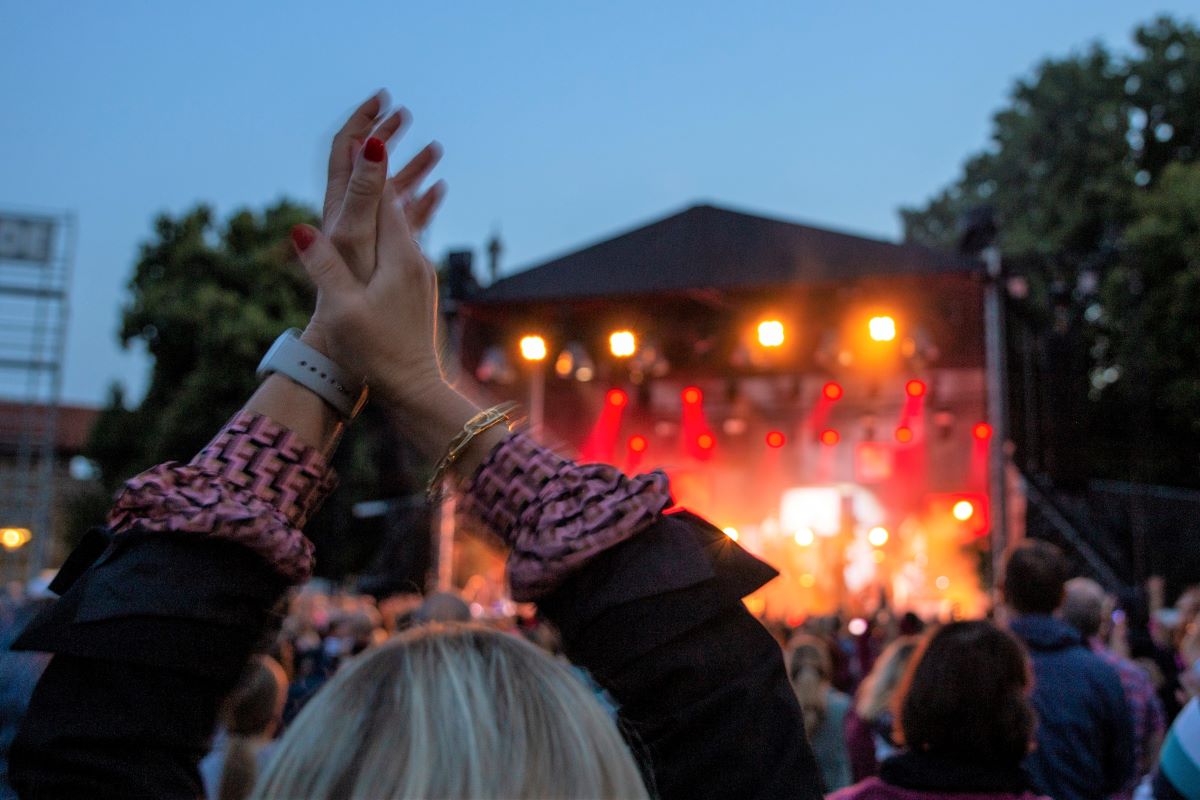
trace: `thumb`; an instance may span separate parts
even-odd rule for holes
[[[337,294],[352,290],[357,283],[345,262],[328,238],[313,227],[305,224],[297,224],[292,228],[291,237],[299,258],[310,278],[319,290],[326,293]]]

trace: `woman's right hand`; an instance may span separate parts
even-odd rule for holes
[[[307,225],[297,225],[292,234],[299,257],[318,290],[318,301],[308,328],[324,341],[328,355],[348,368],[364,376],[374,392],[391,405],[403,408],[445,387],[435,348],[436,302],[436,273],[415,242],[404,204],[392,182],[385,182],[376,203],[373,263],[370,268],[356,260],[363,252],[355,249],[349,261],[335,239]],[[362,206],[354,212],[361,217],[353,223],[367,225],[361,218],[372,213]]]

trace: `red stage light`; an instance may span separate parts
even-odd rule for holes
[[[780,448],[786,443],[786,437],[781,431],[770,431],[766,437],[766,444],[772,448]]]
[[[688,387],[683,390],[682,394],[682,398],[685,404],[696,405],[702,401],[702,393],[700,389],[696,387]]]
[[[904,443],[908,443],[912,441],[914,435],[912,429],[906,426],[900,426],[895,431],[895,438],[897,442]]]
[[[973,429],[973,434],[976,439],[981,440],[986,440],[991,438],[993,431],[992,426],[985,422],[980,422],[975,425]]]
[[[628,441],[629,450],[636,453],[644,452],[648,446],[648,441],[644,436],[638,435],[633,435]]]
[[[840,435],[835,429],[827,429],[822,431],[819,438],[822,444],[829,446],[836,445],[840,440]]]
[[[830,401],[835,401],[839,399],[843,396],[843,389],[841,385],[835,382],[829,382],[824,385],[823,390],[823,396]]]
[[[711,434],[705,433],[701,433],[696,439],[696,444],[699,449],[705,451],[711,450],[715,445],[715,439]]]
[[[628,401],[628,396],[626,392],[620,389],[609,389],[606,395],[606,401],[611,405],[617,407],[622,407],[626,405]]]
[[[914,379],[907,382],[905,386],[906,394],[911,397],[922,397],[926,392],[926,384],[919,380]]]

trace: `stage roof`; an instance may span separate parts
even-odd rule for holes
[[[697,205],[648,224],[531,267],[499,281],[470,298],[469,302],[482,304],[680,292],[708,289],[730,290],[762,288],[792,284],[807,284],[880,276],[909,276],[971,272],[974,265],[960,257],[915,245],[892,243],[706,205]]]

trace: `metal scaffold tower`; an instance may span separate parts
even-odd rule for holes
[[[74,217],[69,213],[30,213],[0,210],[0,575],[6,583],[36,576],[45,565],[52,532],[56,454],[56,428],[61,387],[75,231]]]

